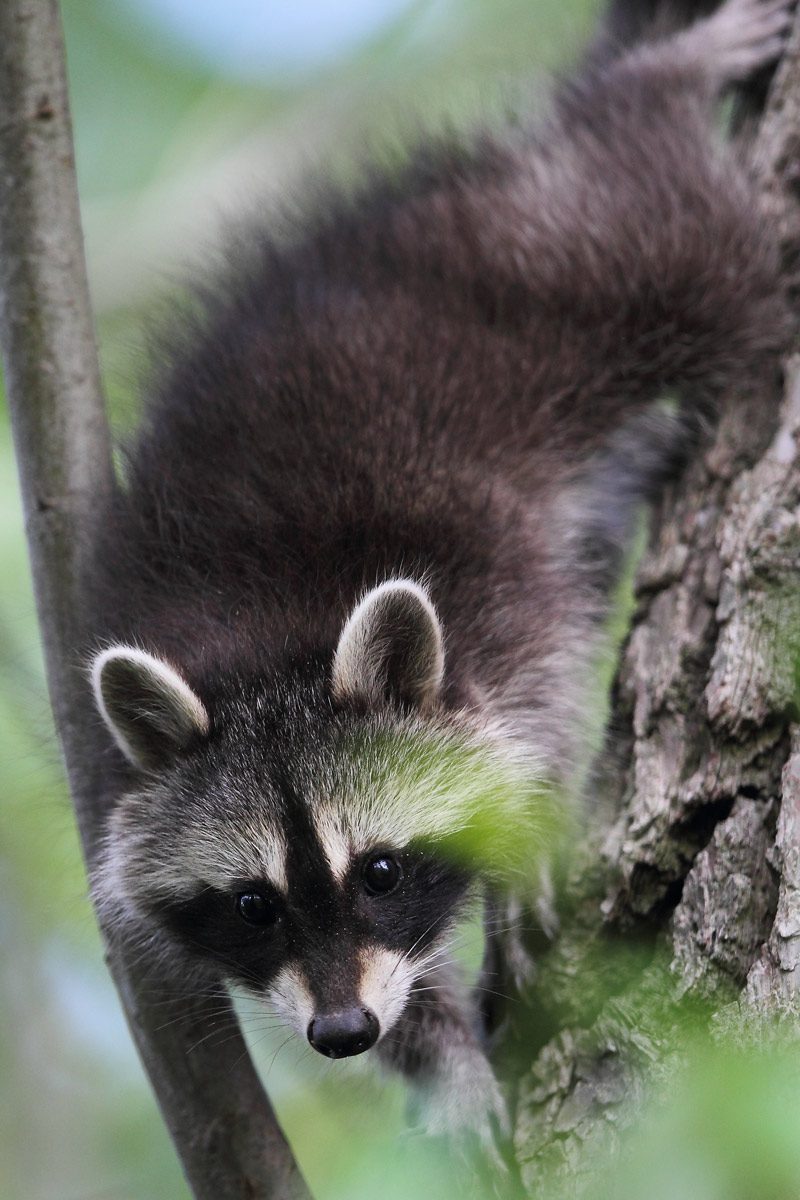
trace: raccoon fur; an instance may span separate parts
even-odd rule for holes
[[[186,972],[241,984],[273,1006],[318,1052],[336,1059],[369,1050],[423,1090],[429,1130],[490,1136],[507,1121],[470,995],[448,964],[453,927],[486,878],[512,891],[536,890],[551,825],[547,806],[570,808],[585,774],[591,667],[603,645],[610,600],[643,503],[658,494],[691,430],[723,391],[773,372],[785,331],[774,233],[759,213],[749,180],[719,133],[716,104],[723,90],[777,58],[790,21],[785,0],[728,0],[717,10],[670,29],[670,10],[657,3],[617,5],[576,74],[557,88],[549,114],[536,126],[418,150],[403,169],[373,178],[351,197],[323,194],[288,231],[240,235],[214,283],[199,288],[199,311],[174,341],[128,454],[125,478],[105,515],[97,568],[98,625],[91,676],[121,784],[92,884],[98,903],[118,935],[161,945]]]

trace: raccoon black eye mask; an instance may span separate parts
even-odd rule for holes
[[[508,1127],[502,1094],[482,1048],[479,1015],[450,962],[454,926],[487,884],[530,902],[535,897],[558,814],[577,808],[595,719],[589,682],[606,634],[609,605],[644,501],[654,498],[686,448],[688,433],[731,383],[758,379],[784,341],[774,230],[758,211],[749,181],[718,137],[716,103],[723,90],[777,56],[789,21],[782,0],[733,0],[669,36],[669,6],[656,4],[652,37],[624,45],[627,0],[618,0],[584,64],[559,88],[543,123],[464,146],[424,146],[403,169],[345,199],[330,195],[278,235],[256,228],[232,247],[216,287],[207,285],[166,358],[129,451],[126,481],[105,512],[95,575],[98,618],[91,673],[98,707],[130,785],[109,816],[93,892],[121,936],[159,942],[190,978],[235,980],[270,1004],[321,1054],[337,1059],[370,1051],[420,1089],[428,1131],[492,1139]]]

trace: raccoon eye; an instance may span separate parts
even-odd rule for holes
[[[257,892],[246,892],[238,895],[236,901],[236,908],[240,917],[250,925],[267,926],[275,923],[279,915],[277,902],[269,897]]]
[[[373,856],[365,862],[362,872],[362,877],[365,888],[370,895],[386,895],[395,889],[401,878],[402,872],[399,862],[391,855],[381,853]]]

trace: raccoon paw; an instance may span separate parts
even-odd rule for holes
[[[709,17],[697,22],[682,35],[696,52],[707,62],[709,70],[730,82],[741,82],[761,68],[777,60],[784,50],[792,24],[795,0],[728,0]]]
[[[412,1120],[419,1131],[430,1137],[445,1138],[450,1146],[454,1147],[462,1161],[474,1170],[477,1162],[481,1162],[490,1175],[506,1176],[509,1172],[511,1127],[507,1107],[498,1084],[487,1061],[480,1055],[465,1055],[444,1075],[418,1091],[412,1103]]]

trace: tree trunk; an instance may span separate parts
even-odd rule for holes
[[[565,882],[560,934],[539,955],[538,973],[528,1000],[536,1017],[524,1030],[510,1025],[503,1048],[527,1046],[517,1090],[516,1151],[526,1189],[535,1196],[556,1173],[580,1191],[580,1173],[591,1166],[585,1147],[613,1149],[644,1095],[652,1067],[670,1054],[670,1030],[689,1006],[701,1007],[709,1030],[723,1026],[733,1011],[739,1021],[798,1010],[800,993],[800,687],[800,355],[785,362],[784,382],[765,380],[758,395],[732,397],[713,443],[662,501],[635,584],[636,610],[613,693],[613,711],[603,771],[589,800],[589,832]],[[797,27],[749,150],[766,208],[779,224],[788,287],[800,255],[800,35]],[[620,946],[627,947],[629,969],[620,970]]]
[[[109,436],[98,367],[84,261],[58,0],[0,0],[0,337],[24,506],[28,541],[51,700],[87,862],[90,867],[115,785],[105,773],[97,720],[83,663],[76,661],[76,647],[86,645],[93,618],[86,598],[94,519],[101,497],[114,485]],[[162,964],[109,940],[106,955],[134,1038],[197,1200],[304,1200],[308,1193],[252,1064],[234,1017],[226,1023],[219,998],[189,994],[163,976]]]

